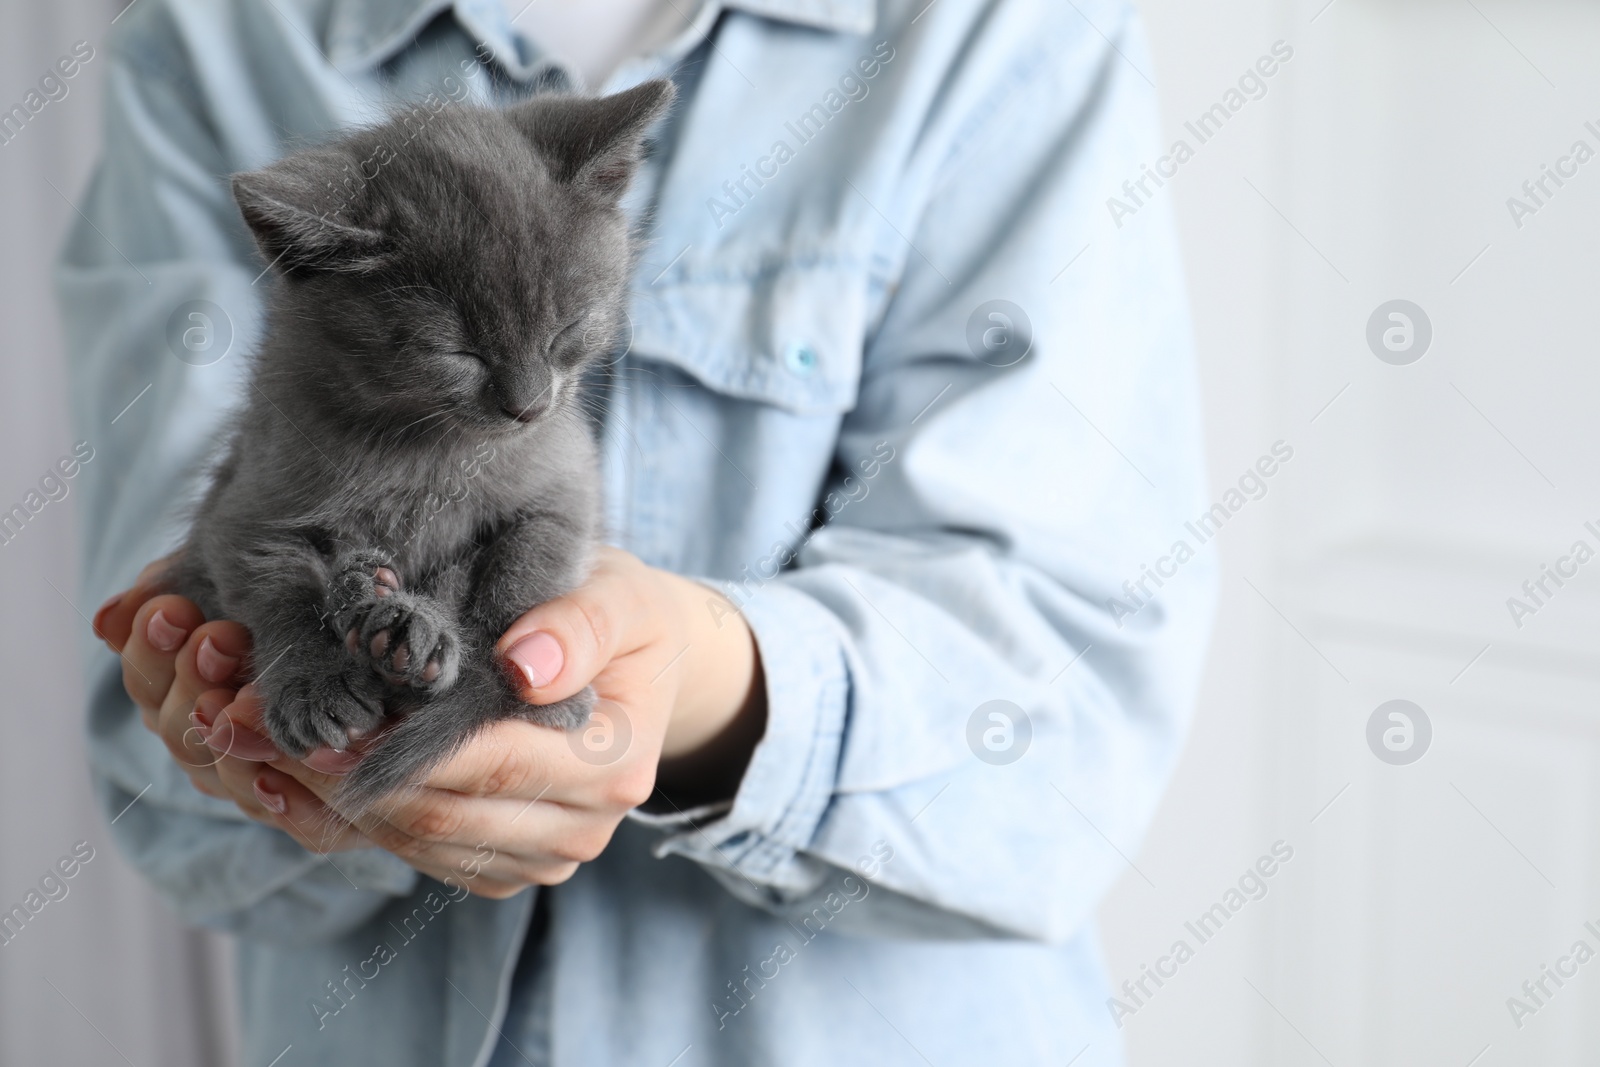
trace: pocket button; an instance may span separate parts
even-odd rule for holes
[[[789,370],[796,375],[802,377],[809,376],[816,367],[818,360],[817,352],[808,344],[800,341],[796,341],[789,344],[785,352],[785,363]]]

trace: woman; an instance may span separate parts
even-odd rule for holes
[[[390,817],[348,825],[323,804],[349,759],[328,751],[289,761],[263,740],[247,674],[248,633],[137,583],[101,608],[96,629],[122,658],[97,664],[91,719],[96,776],[122,846],[184,917],[239,934],[247,1062],[434,1064],[791,1064],[903,1062],[1120,1063],[1091,918],[1147,823],[1183,736],[1208,624],[1213,568],[1205,556],[1152,571],[1203,504],[1186,315],[1165,193],[1150,184],[1131,219],[1102,206],[1153,154],[1156,127],[1141,35],[1125,6],[996,0],[792,0],[587,6],[581,22],[486,0],[142,0],[121,17],[112,43],[105,153],[60,269],[81,424],[106,457],[88,469],[87,591],[102,597],[172,549],[209,444],[240,389],[265,281],[225,179],[402,102],[420,114],[464,100],[497,104],[602,78],[607,92],[667,74],[681,90],[627,201],[650,245],[634,280],[631,342],[594,386],[612,548],[583,589],[524,615],[498,646],[543,704],[592,684],[617,714],[581,738],[515,722],[485,732]]]

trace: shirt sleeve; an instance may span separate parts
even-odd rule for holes
[[[1160,155],[1147,52],[1134,17],[1095,8],[1098,30],[1079,17],[1066,45],[1046,33],[1028,41],[1025,19],[1000,19],[973,38],[935,97],[967,105],[936,105],[894,186],[859,190],[889,221],[882,319],[867,344],[859,402],[842,424],[828,522],[796,551],[794,564],[740,605],[763,655],[769,723],[731,805],[635,816],[666,830],[657,851],[697,860],[742,900],[792,918],[842,895],[863,901],[838,915],[859,932],[906,937],[1010,936],[1060,942],[1078,933],[1109,886],[1129,869],[1187,729],[1215,598],[1213,553],[1186,524],[1207,510],[1187,309],[1167,191],[1150,182],[1126,217],[1105,202]]]
[[[146,15],[133,12],[110,50],[103,153],[58,263],[57,290],[64,322],[75,423],[95,454],[80,473],[83,487],[84,603],[91,605],[132,581],[141,566],[177,547],[185,505],[243,384],[244,352],[257,332],[260,312],[259,268],[228,193],[230,162],[175,36],[146,23],[164,17],[159,6]],[[291,940],[332,936],[356,925],[393,895],[409,891],[417,875],[396,858],[374,850],[327,858],[307,853],[285,834],[244,819],[232,805],[197,793],[156,738],[145,730],[121,686],[118,660],[95,642],[91,648],[90,752],[96,788],[119,843],[135,864],[185,917],[258,937]]]

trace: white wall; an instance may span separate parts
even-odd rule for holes
[[[183,932],[117,853],[90,795],[83,749],[82,640],[95,605],[77,604],[74,495],[48,505],[11,542],[0,546],[0,659],[6,676],[0,714],[0,912],[18,904],[77,842],[87,842],[95,857],[67,883],[68,896],[46,906],[0,953],[0,1065],[133,1063],[215,1067],[224,1061],[227,985],[217,983],[211,940]],[[102,44],[117,6],[85,0],[54,0],[49,4],[7,0],[0,8],[0,97],[8,109],[77,41],[86,40],[98,53],[70,83],[67,96],[46,105],[16,139],[0,148],[0,398],[0,511],[16,504],[75,440],[64,397],[59,335],[50,283],[51,263],[85,182],[97,145]]]
[[[1504,601],[1581,536],[1583,519],[1600,518],[1592,407],[1600,382],[1591,339],[1600,161],[1589,164],[1518,230],[1504,201],[1579,138],[1600,149],[1582,121],[1600,116],[1594,56],[1600,17],[1593,5],[1466,0],[1286,2],[1145,2],[1168,125],[1173,136],[1277,38],[1292,43],[1296,57],[1172,182],[1189,266],[1209,420],[1210,470],[1218,492],[1276,438],[1292,442],[1296,457],[1220,538],[1225,577],[1216,641],[1192,742],[1139,864],[1157,888],[1127,876],[1101,913],[1115,980],[1136,977],[1182,936],[1198,951],[1123,1024],[1134,1064],[1480,1064],[1589,1062],[1600,983],[1584,969],[1519,1028],[1505,1002],[1565,952],[1600,911],[1594,892],[1598,586],[1584,571],[1518,630]],[[1410,767],[1382,764],[1365,743],[1366,718],[1388,698],[1410,698],[1426,710],[1436,731],[1428,754]],[[1394,297],[1421,304],[1435,328],[1429,353],[1409,367],[1380,363],[1364,342],[1367,316]],[[1279,838],[1296,848],[1259,903],[1246,904],[1205,946],[1183,930]]]

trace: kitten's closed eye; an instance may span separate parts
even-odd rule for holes
[[[469,350],[454,350],[447,353],[452,357],[457,359],[465,363],[482,365],[486,367],[489,363],[482,354],[478,352]]]
[[[586,328],[591,316],[585,312],[570,322],[557,333],[550,342],[549,353],[554,359],[576,360],[584,354],[590,331]]]

